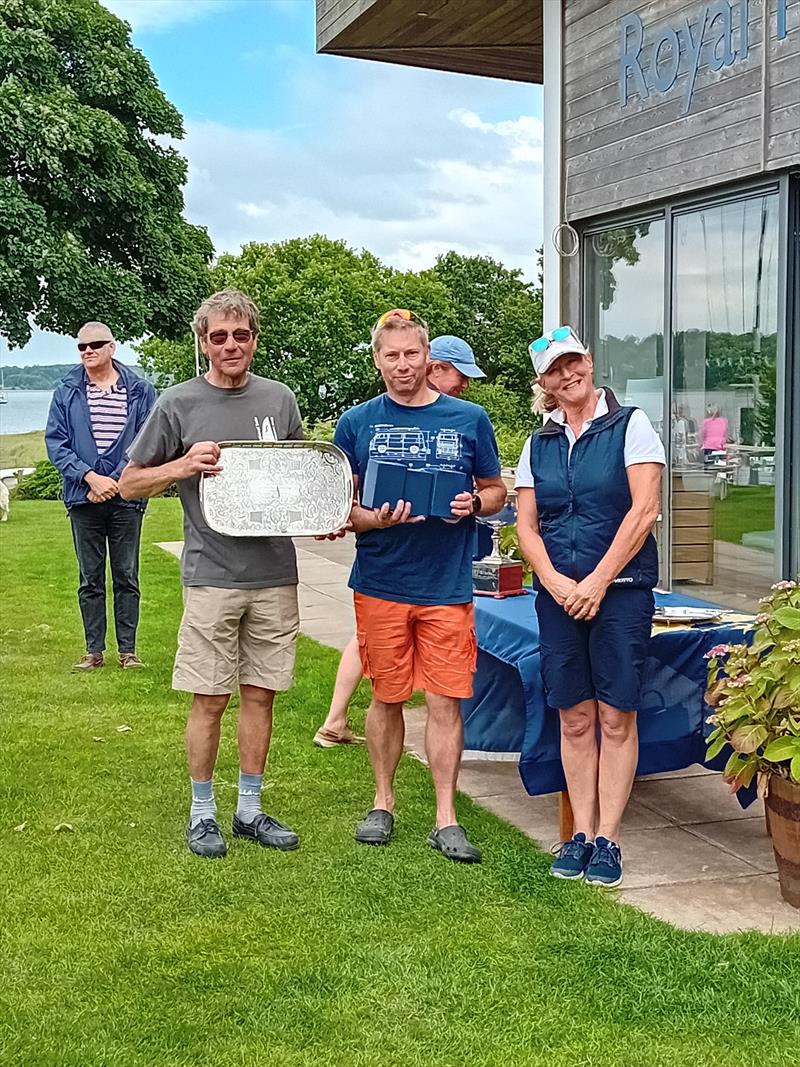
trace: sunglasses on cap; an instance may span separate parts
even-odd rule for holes
[[[392,309],[379,317],[373,329],[373,332],[385,325],[389,320],[395,317],[413,324],[427,331],[427,323],[412,311],[408,309]]]
[[[238,328],[232,331],[222,330],[216,330],[208,335],[208,340],[216,346],[224,345],[227,341],[231,335],[237,344],[244,344],[250,341],[253,337],[253,333],[250,329],[244,328]]]
[[[93,351],[97,351],[106,345],[112,343],[112,339],[106,339],[104,340],[98,340],[87,342],[79,342],[77,345],[78,351],[82,353],[88,349]]]
[[[531,342],[529,346],[529,351],[531,354],[544,352],[555,342],[560,342],[571,338],[579,344],[581,352],[584,347],[569,326],[562,326],[555,329],[548,334],[545,334]]]

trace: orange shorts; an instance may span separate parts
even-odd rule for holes
[[[354,597],[358,643],[364,674],[371,680],[375,696],[388,704],[406,701],[416,688],[455,698],[466,698],[472,696],[477,647],[472,603],[452,605],[415,605],[395,602],[356,593]]]

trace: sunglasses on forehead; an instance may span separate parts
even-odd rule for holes
[[[106,339],[104,340],[99,340],[87,342],[79,342],[76,346],[81,353],[89,349],[93,351],[97,351],[106,345],[112,343],[112,339]]]
[[[530,344],[529,349],[531,353],[540,353],[546,351],[553,342],[564,341],[571,337],[575,340],[577,340],[570,327],[566,326],[562,326],[536,339]]]
[[[427,323],[412,311],[408,309],[393,309],[380,316],[373,329],[373,332],[380,328],[393,318],[397,318],[403,321],[406,321],[418,326],[427,331]]]
[[[216,330],[208,334],[208,340],[216,346],[224,345],[227,341],[231,335],[237,344],[244,344],[250,341],[253,337],[253,333],[250,329],[244,328],[238,328],[232,331],[222,330]]]

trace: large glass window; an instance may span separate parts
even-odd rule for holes
[[[621,403],[635,404],[645,409],[660,433],[663,418],[664,368],[664,218],[603,231],[588,237],[586,249],[587,305],[591,319],[588,332],[595,360],[595,381],[597,385],[610,386]]]
[[[612,388],[620,403],[635,405],[644,409],[667,447],[663,431],[665,375],[664,320],[665,219],[658,218],[591,234],[586,238],[584,263],[587,291],[586,308],[588,320],[587,340],[595,357],[595,384]],[[662,576],[665,572],[666,525],[660,520],[656,532]]]
[[[584,238],[585,320],[587,339],[595,355],[596,383],[613,388],[620,402],[643,407],[663,439],[668,457],[671,506],[657,529],[664,581],[702,599],[752,610],[780,568],[780,526],[776,526],[776,433],[779,404],[776,368],[779,302],[779,197],[777,189],[702,206],[667,209],[662,217],[587,233]]]
[[[677,214],[673,218],[672,377],[671,447],[672,505],[671,513],[672,583],[708,600],[753,607],[772,581],[775,571],[775,484],[776,362],[778,298],[778,196],[769,194]]]

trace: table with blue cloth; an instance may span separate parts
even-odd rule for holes
[[[547,707],[540,672],[538,622],[535,610],[535,593],[502,599],[475,597],[476,630],[479,647],[473,697],[462,702],[466,749],[501,758],[503,754],[519,753],[519,771],[526,790],[531,796],[567,790],[560,758],[559,719],[557,711]],[[703,654],[718,643],[740,643],[744,637],[746,622],[726,623],[723,617],[720,623],[659,630],[651,638],[644,668],[641,703],[638,709],[639,757],[637,776],[682,769],[697,762],[720,771],[728,758],[725,752],[705,765],[708,707],[704,700],[707,664]],[[681,594],[655,593],[656,606],[710,606]]]

